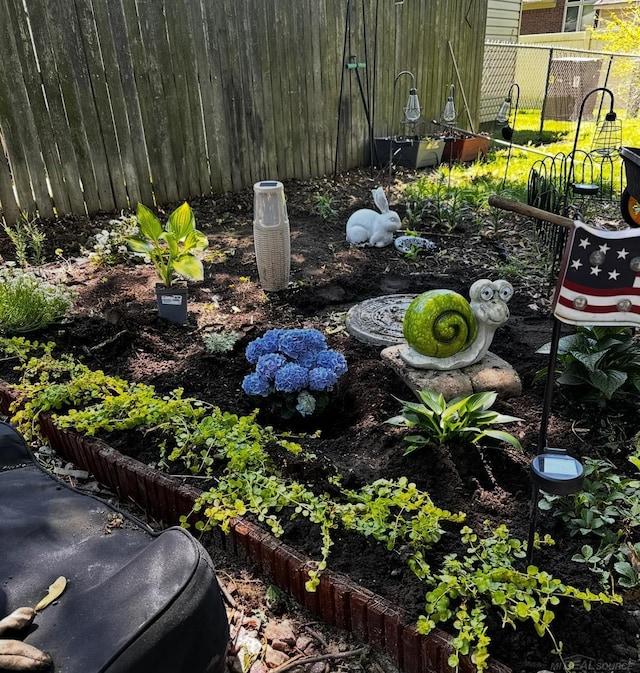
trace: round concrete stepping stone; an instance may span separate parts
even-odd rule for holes
[[[386,295],[370,299],[355,305],[348,311],[346,321],[347,331],[356,338],[366,343],[382,346],[389,346],[405,342],[402,329],[403,318],[407,308],[417,294],[398,294],[396,295]]]

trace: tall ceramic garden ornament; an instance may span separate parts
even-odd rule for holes
[[[508,320],[510,314],[507,304],[513,294],[513,288],[510,283],[504,280],[491,281],[486,278],[474,282],[469,291],[470,303],[459,293],[442,289],[428,291],[416,297],[408,307],[403,320],[403,333],[407,343],[399,348],[399,354],[404,361],[411,366],[419,369],[450,370],[466,367],[479,362],[487,353],[496,330]]]
[[[156,287],[159,316],[176,323],[183,324],[187,322],[187,284],[175,285],[176,277],[200,281],[204,278],[203,264],[196,254],[208,248],[208,240],[205,234],[196,229],[194,213],[186,201],[171,213],[165,228],[151,210],[142,204],[138,204],[136,213],[139,227],[139,234],[126,240],[132,251],[147,256],[155,268],[160,280]]]

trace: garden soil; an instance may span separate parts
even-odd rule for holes
[[[296,478],[322,489],[330,489],[329,476],[340,473],[345,487],[355,488],[380,478],[409,477],[441,507],[466,513],[468,524],[483,533],[484,521],[493,527],[505,523],[514,536],[527,539],[530,517],[530,462],[537,449],[545,381],[534,381],[535,373],[547,364],[547,357],[535,352],[551,338],[550,299],[554,280],[536,270],[544,251],[535,240],[532,221],[501,211],[485,222],[468,212],[450,227],[426,217],[410,226],[435,243],[435,250],[412,258],[398,252],[393,245],[384,248],[352,247],[345,240],[345,220],[358,208],[373,207],[370,189],[388,182],[388,176],[358,170],[332,179],[284,183],[290,224],[291,270],[289,288],[278,292],[263,292],[257,271],[252,222],[253,190],[230,195],[190,199],[198,227],[209,236],[204,282],[189,282],[189,320],[183,327],[157,318],[154,291],[156,276],[148,264],[93,265],[85,252],[91,238],[119,213],[45,223],[48,274],[68,284],[78,294],[72,319],[36,335],[40,339],[49,339],[93,368],[155,386],[160,393],[179,387],[192,396],[239,414],[250,414],[258,404],[241,390],[242,378],[252,370],[244,355],[247,344],[271,328],[317,328],[325,333],[329,346],[345,354],[349,369],[333,393],[328,409],[317,418],[285,421],[262,411],[258,419],[281,430],[308,433],[301,441],[317,458],[311,462],[282,457],[282,466]],[[477,278],[507,278],[515,288],[509,322],[498,330],[490,349],[514,367],[522,380],[523,395],[496,403],[498,410],[524,419],[507,428],[522,441],[523,453],[504,445],[479,447],[459,446],[424,449],[404,456],[403,431],[385,423],[413,394],[379,355],[382,348],[356,340],[345,328],[345,314],[353,305],[373,297],[446,288],[467,296],[469,287]],[[589,613],[569,601],[558,606],[552,629],[567,659],[579,670],[640,671],[638,653],[639,613],[636,601],[627,600],[622,608],[596,605]],[[552,400],[547,445],[565,448],[577,457],[609,457],[627,474],[631,468],[611,437],[633,435],[638,429],[634,415],[581,407],[556,388]],[[426,588],[414,581],[399,552],[383,553],[370,541],[344,535],[333,546],[330,565],[419,616]],[[492,654],[515,671],[561,670],[550,638],[539,638],[528,624],[501,629],[498,615],[491,625]],[[569,583],[600,590],[594,576],[570,558],[584,542],[566,536],[550,517],[541,514],[537,529],[556,538],[556,546],[536,552],[535,564]],[[118,449],[150,464],[159,458],[145,442],[130,436],[109,438]],[[287,542],[318,558],[317,539],[296,520],[287,526]],[[239,334],[233,351],[223,355],[208,353],[202,339],[210,331]],[[402,218],[407,214],[402,190],[417,174],[408,172],[396,174],[389,190],[391,206]],[[445,553],[462,551],[452,527],[429,559],[435,568]],[[325,220],[315,213],[317,196],[330,196],[335,216]],[[5,236],[0,243],[0,252],[7,261],[16,258],[13,247]],[[614,208],[609,224],[618,226]],[[172,207],[158,211],[165,219]]]

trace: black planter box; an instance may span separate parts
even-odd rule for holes
[[[389,137],[375,138],[375,162],[379,167],[389,164],[390,153],[394,165],[416,169],[436,166],[441,162],[445,142],[439,139],[427,138],[395,138],[391,141]]]

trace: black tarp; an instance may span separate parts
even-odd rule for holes
[[[114,508],[104,500],[74,490],[38,465],[19,434],[8,424],[0,422],[0,618],[21,606],[35,606],[58,576],[66,576],[68,583],[62,597],[38,614],[24,641],[50,654],[57,673],[219,673],[224,668],[229,626],[211,558],[202,546],[185,530],[172,527],[158,534],[133,517]],[[123,516],[123,524],[115,528],[107,525],[113,515]]]

